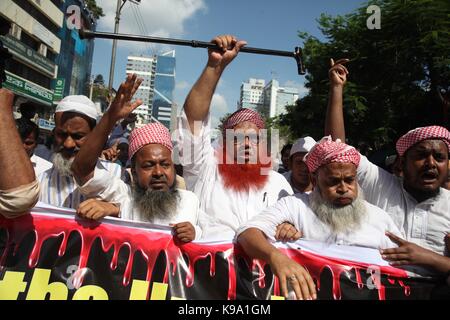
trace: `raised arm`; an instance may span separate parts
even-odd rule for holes
[[[137,79],[137,75],[127,75],[126,81],[121,84],[116,96],[114,100],[98,124],[90,134],[85,142],[76,156],[71,168],[78,184],[83,185],[93,177],[96,164],[110,133],[114,127],[116,122],[126,117],[143,102],[140,99],[132,103],[131,100],[134,94],[140,86],[142,79]]]
[[[39,185],[36,179],[34,170],[30,160],[24,148],[16,127],[12,110],[14,94],[6,89],[0,89],[0,187],[0,214],[8,218],[13,218],[25,213],[35,205],[39,197]]]
[[[340,139],[345,143],[345,130],[343,112],[343,89],[347,79],[348,71],[344,64],[348,62],[348,59],[342,59],[335,62],[332,58],[330,61],[331,67],[329,71],[330,86],[329,99],[326,116],[325,127],[325,136],[332,135],[333,140]]]
[[[203,122],[207,116],[209,111],[212,98],[219,80],[226,67],[238,54],[240,48],[247,44],[245,41],[238,41],[234,36],[229,35],[219,36],[213,39],[212,42],[217,44],[223,51],[208,50],[208,62],[200,77],[194,85],[187,97],[184,105],[184,109],[189,122],[192,134],[197,135],[200,133],[194,130],[194,124],[197,120]]]
[[[0,89],[0,169],[0,190],[7,190],[30,184],[35,181],[35,175],[33,167],[29,158],[25,151],[17,130],[13,116],[13,103],[14,95],[11,91],[4,89]]]

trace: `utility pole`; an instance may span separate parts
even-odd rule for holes
[[[108,88],[108,90],[110,93],[113,86],[114,77],[115,65],[116,54],[117,44],[117,40],[115,39],[114,38],[113,42],[111,58],[110,70]],[[127,0],[117,0],[116,14],[115,19],[114,33],[118,35],[120,18],[121,11]],[[137,5],[139,4],[141,0],[128,0],[131,2]]]
[[[108,91],[111,91],[113,84],[114,77],[115,65],[116,51],[117,45],[117,41],[115,38],[113,41],[112,50],[111,61],[109,79],[108,87]],[[125,2],[121,5],[122,0],[117,0],[117,6],[116,11],[115,22],[114,33],[117,34],[119,29],[120,13],[122,7]]]
[[[94,77],[92,74],[90,77],[90,84],[89,82],[90,88],[89,98],[92,102],[93,91],[94,81]]]

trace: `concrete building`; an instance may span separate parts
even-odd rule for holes
[[[151,108],[153,98],[154,90],[154,77],[156,70],[156,61],[155,57],[133,55],[128,57],[126,69],[126,73],[130,74],[134,73],[144,80],[136,92],[134,98],[143,100],[143,104],[136,109],[134,113],[138,114],[138,125],[146,124],[150,122],[152,113]]]
[[[268,111],[269,118],[275,117],[286,112],[286,106],[295,104],[299,97],[298,89],[294,88],[284,87],[280,87],[278,80],[271,80],[264,89],[264,110]]]
[[[38,116],[43,123],[51,122],[56,104],[67,94],[87,94],[91,68],[94,42],[79,39],[77,29],[67,29],[65,14],[68,6],[75,5],[80,8],[80,27],[95,30],[96,21],[85,4],[84,0],[0,0],[0,16],[8,21],[11,25],[9,34],[1,38],[4,45],[14,57],[6,65],[6,73],[7,79],[4,86],[14,92],[17,97],[15,104],[17,106],[24,102],[30,101],[34,103]],[[50,129],[46,124],[44,129]]]
[[[11,25],[9,34],[1,38],[4,45],[14,57],[7,63],[6,68],[7,81],[3,85],[14,92],[17,96],[16,105],[28,101],[32,101],[36,104],[39,115],[48,119],[53,112],[53,92],[52,84],[58,73],[56,59],[61,49],[61,41],[58,36],[58,32],[63,27],[64,13],[60,10],[58,1],[44,0],[1,0],[0,5],[0,15],[8,21]]]
[[[59,54],[56,59],[56,63],[58,67],[57,81],[64,80],[64,87],[62,91],[62,96],[71,95],[85,95],[89,96],[89,84],[90,80],[94,48],[94,40],[81,40],[77,29],[67,27],[67,20],[64,18],[64,26],[58,31],[58,36],[61,40],[63,44]],[[92,13],[87,7],[84,0],[65,0],[60,2],[60,8],[65,14],[69,6],[75,5],[80,8],[80,27],[86,30],[95,31],[96,29],[97,20]]]
[[[240,91],[240,95],[239,108],[249,108],[259,112],[261,114],[266,117],[274,117],[286,112],[285,106],[295,104],[299,97],[298,88],[280,87],[279,82],[273,79],[266,85],[265,80],[251,78],[246,82],[242,83]]]
[[[259,110],[263,106],[264,102],[264,94],[265,80],[257,79],[250,78],[247,82],[242,83],[241,88],[240,95],[240,99],[239,106],[242,108],[247,108],[255,110]]]
[[[175,68],[176,66],[175,51],[170,51],[159,55],[148,56],[140,55],[142,56],[134,55],[128,57],[126,74],[135,73],[144,80],[136,94],[136,98],[142,99],[145,102],[134,112],[138,114],[138,126],[154,121],[158,121],[164,124],[167,128],[171,129],[172,118],[176,110],[174,110],[173,93],[175,86]]]

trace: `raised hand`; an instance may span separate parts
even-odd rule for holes
[[[103,150],[101,155],[101,159],[106,160],[111,162],[115,162],[117,160],[120,153],[120,150],[117,149],[118,145],[118,141],[114,143],[114,145],[107,149]]]
[[[244,41],[238,41],[234,36],[230,35],[222,35],[214,38],[211,42],[216,44],[222,50],[220,51],[208,49],[209,55],[208,66],[213,67],[220,67],[224,68],[237,56],[241,48],[248,43]]]
[[[124,119],[139,106],[144,102],[139,99],[133,102],[131,100],[135,93],[144,79],[138,78],[136,74],[129,74],[124,82],[120,86],[118,91],[107,112],[110,115],[116,120]]]
[[[330,59],[330,66],[329,73],[330,85],[333,86],[344,86],[347,80],[347,76],[349,73],[347,69],[344,65],[345,64],[349,62],[349,59],[341,59],[335,62],[333,59]]]

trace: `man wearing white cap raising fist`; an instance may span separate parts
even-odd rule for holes
[[[76,155],[92,130],[96,125],[98,115],[96,106],[88,97],[80,95],[65,96],[56,107],[55,114],[54,143],[52,147],[53,154],[50,160],[54,164],[51,168],[39,174],[38,179],[41,188],[40,197],[40,201],[53,205],[61,207],[76,208],[86,199],[78,189],[72,174],[70,167]],[[111,176],[115,175],[120,177],[121,173],[121,169],[119,165],[105,161],[98,164],[104,169],[109,172]]]

